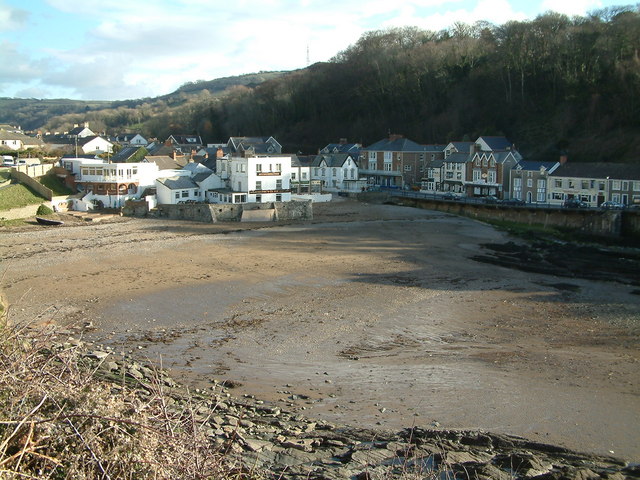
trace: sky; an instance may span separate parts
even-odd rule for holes
[[[66,0],[0,0],[0,97],[33,98],[65,98],[83,100],[119,100],[153,97],[170,93],[186,82],[213,79],[262,71],[283,71],[304,68],[310,63],[326,61],[356,42],[364,32],[402,26],[415,26],[425,30],[439,31],[459,22],[471,24],[481,19],[499,25],[511,20],[526,21],[550,10],[569,15],[582,15],[601,8],[634,3],[617,0],[366,0],[232,0],[224,2],[217,0],[85,0],[77,2]]]

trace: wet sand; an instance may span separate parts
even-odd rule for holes
[[[211,225],[151,220],[139,220],[51,229],[40,227],[0,233],[2,288],[12,304],[11,319],[66,325],[93,323],[84,336],[161,363],[195,386],[204,387],[214,379],[234,381],[238,395],[247,394],[296,410],[308,416],[366,427],[397,428],[412,426],[482,429],[513,434],[582,451],[640,459],[640,378],[639,359],[640,303],[628,285],[529,273],[474,261],[469,258],[482,252],[481,244],[507,242],[509,237],[482,223],[437,212],[343,201],[316,207],[314,223],[274,226],[237,224]]]

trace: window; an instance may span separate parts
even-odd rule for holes
[[[407,172],[413,171],[412,170],[412,166],[410,165],[405,165],[404,167],[404,171]]]
[[[384,152],[384,162],[392,162],[392,152]]]
[[[634,191],[640,191],[640,181],[633,181],[633,186],[632,184],[633,190]]]
[[[562,188],[562,180],[558,179],[556,179],[555,181],[554,179],[554,184],[555,188]]]
[[[333,177],[337,176],[337,168],[332,168],[332,175]]]
[[[521,189],[522,185],[522,179],[520,178],[514,178],[514,182],[513,183],[515,188]]]
[[[255,199],[256,203],[261,203],[262,201],[262,195],[259,194],[255,196]]]
[[[243,163],[241,163],[240,166],[240,171],[241,173],[245,173],[246,171],[246,165]]]
[[[319,168],[316,167],[314,170],[314,174],[316,177],[319,176]]]
[[[189,191],[187,190],[183,190],[181,193],[181,197],[184,198],[189,197]]]
[[[324,178],[326,171],[327,170],[323,167],[321,170],[321,174]]]
[[[495,170],[490,170],[486,173],[488,173],[488,183],[496,183],[497,179],[497,174]]]
[[[355,179],[355,168],[351,168],[350,171],[350,177],[351,179]]]
[[[386,171],[390,171],[392,170],[392,166],[391,163],[384,163],[384,170]]]
[[[527,180],[527,187],[529,187],[529,188],[533,186],[533,179],[529,178]]]
[[[537,187],[538,189],[542,189],[546,190],[546,180],[544,179],[538,179],[537,183]]]
[[[255,188],[257,190],[262,190],[262,182],[260,181],[256,181]]]
[[[295,182],[296,178],[296,174],[295,172],[291,172],[291,180],[294,180]]]
[[[368,157],[370,161],[376,161],[376,152],[374,152],[370,151],[369,153],[368,151]]]
[[[614,180],[612,183],[612,189],[615,190],[620,190],[621,188],[621,182],[618,180]],[[619,200],[615,200],[613,201],[617,201]]]
[[[258,163],[256,165],[256,173],[261,173],[262,171],[262,164]]]
[[[628,181],[623,181],[622,184],[622,190],[626,191],[627,190],[629,189],[629,185]]]
[[[282,188],[282,179],[277,179],[276,182],[276,190],[281,190]]]
[[[582,180],[581,183],[581,188],[584,190],[589,189],[589,181],[585,180]]]
[[[282,195],[280,194],[276,194],[276,202],[281,202],[282,200]]]
[[[372,170],[376,170],[376,161],[369,161],[369,169]]]
[[[275,166],[275,171],[277,172],[281,172],[282,170],[281,165],[280,163],[276,163]]]
[[[178,200],[180,199],[180,192],[175,192],[175,199]]]
[[[482,176],[482,171],[479,169],[474,169],[473,172],[473,181],[476,182],[481,180]]]
[[[603,181],[599,181],[598,184],[598,190],[600,191],[604,191],[605,189],[605,182]]]
[[[301,176],[302,180],[306,180],[307,178],[307,172],[301,172]]]

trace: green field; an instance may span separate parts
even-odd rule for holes
[[[13,208],[17,208],[40,203],[48,200],[40,196],[26,186],[19,184],[14,184],[1,189],[0,192],[0,211],[8,210]]]

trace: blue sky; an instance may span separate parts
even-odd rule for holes
[[[68,98],[90,100],[117,100],[157,96],[172,92],[185,82],[263,71],[296,69],[307,66],[307,51],[310,62],[325,61],[355,42],[366,31],[406,25],[438,31],[457,22],[472,23],[482,19],[499,25],[510,20],[526,20],[550,10],[571,15],[583,15],[593,10],[627,3],[613,0],[372,0],[366,2],[351,0],[233,0],[225,3],[208,0],[86,0],[79,2],[64,0],[0,0],[0,96],[27,98]]]

